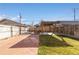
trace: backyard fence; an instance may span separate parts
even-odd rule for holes
[[[4,39],[10,37],[17,35],[19,35],[19,26],[12,26],[4,25],[0,25],[0,39]],[[21,32],[22,34],[26,32],[25,28],[23,28],[25,27],[21,28]]]

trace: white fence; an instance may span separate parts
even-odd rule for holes
[[[12,26],[12,29],[11,26],[5,25],[0,25],[0,39],[4,39],[15,35],[19,35],[19,27],[17,26]],[[24,29],[23,31],[20,32],[24,33]]]

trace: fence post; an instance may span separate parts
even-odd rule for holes
[[[13,27],[12,26],[10,27],[11,31],[11,38],[13,35]]]

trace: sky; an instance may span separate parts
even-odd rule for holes
[[[78,22],[79,18],[79,4],[77,3],[0,3],[0,18],[10,18],[12,20],[19,22],[19,16],[18,18],[20,12],[22,16],[22,23],[28,24],[32,24],[32,21],[35,25],[36,24],[40,23],[41,20],[48,21],[71,21],[72,20],[73,22],[74,19],[73,14],[74,16],[74,12],[73,12],[75,7],[76,11],[76,19]]]

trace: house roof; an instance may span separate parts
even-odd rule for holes
[[[43,21],[40,23],[47,24],[57,24],[55,23],[60,24],[73,24],[71,25],[75,24],[79,24],[79,21]]]
[[[1,21],[0,19],[0,24],[5,25],[17,26],[27,26],[25,24],[21,24],[17,22],[7,19],[2,19]]]

